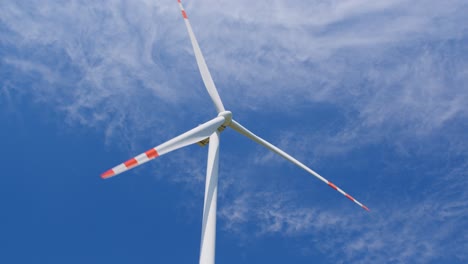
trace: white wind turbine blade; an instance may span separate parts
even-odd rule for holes
[[[219,116],[211,120],[170,140],[147,151],[105,172],[101,176],[101,178],[105,179],[109,178],[133,168],[149,161],[150,160],[167,153],[186,146],[196,143],[209,137],[225,122],[225,118],[223,116]]]
[[[181,10],[190,38],[193,48],[197,63],[204,83],[209,94],[211,98],[214,103],[218,113],[225,111],[225,109],[219,95],[208,68],[206,64],[205,60],[193,31],[187,15],[180,0],[178,0],[179,6]]]
[[[259,137],[238,123],[233,119],[229,126],[241,134],[249,138],[272,151],[305,170],[320,180],[339,192],[346,197],[357,204],[365,210],[369,211],[369,209],[364,205],[345,192],[334,184],[323,177],[308,167],[291,156],[275,146],[263,139]]]
[[[203,216],[201,240],[200,255],[199,264],[213,264],[215,261],[215,252],[216,230],[216,221],[217,199],[218,173],[219,149],[219,143],[220,139],[218,130],[210,136],[208,155],[205,192]]]

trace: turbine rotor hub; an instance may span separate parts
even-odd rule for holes
[[[229,126],[232,120],[232,112],[228,111],[223,111],[218,114],[218,116],[223,116],[225,119],[225,121],[222,126],[225,126],[223,127]]]
[[[218,114],[218,116],[222,116],[225,118],[225,122],[217,129],[219,133],[223,132],[226,127],[229,126],[232,121],[232,113],[229,111],[223,111]],[[207,145],[209,142],[209,137],[206,138],[196,143],[198,144],[198,145],[203,147]]]

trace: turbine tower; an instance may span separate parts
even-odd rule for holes
[[[230,128],[277,154],[308,172],[358,205],[369,212],[368,208],[338,187],[293,157],[272,144],[261,138],[250,131],[234,120],[230,111],[226,111],[211,76],[193,31],[186,12],[183,7],[181,0],[178,0],[178,4],[181,10],[193,48],[197,63],[205,86],[213,102],[218,113],[217,117],[186,132],[139,155],[103,173],[101,177],[105,179],[112,177],[167,153],[195,143],[202,145],[209,144],[208,153],[203,215],[199,264],[213,264],[215,261],[215,244],[216,222],[217,198],[218,172],[220,133],[226,128]]]

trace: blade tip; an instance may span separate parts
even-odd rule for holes
[[[101,178],[104,179],[105,179],[109,178],[115,175],[114,171],[113,170],[109,170],[107,171],[102,174],[101,173]]]
[[[370,212],[370,209],[367,207],[363,205],[362,208],[363,206],[363,210],[364,209],[369,212]]]

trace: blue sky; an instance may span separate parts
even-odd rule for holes
[[[217,263],[466,263],[468,259],[468,87],[468,3],[460,0],[438,1],[379,1],[361,0],[339,1],[230,1],[186,0],[184,4],[224,104],[243,125],[297,158],[342,188],[371,209],[368,213],[303,171],[230,130],[223,132],[221,138],[217,246]],[[216,112],[201,80],[186,30],[176,1],[7,1],[0,2],[0,156],[3,168],[0,179],[0,263],[194,263],[198,261],[207,147],[191,146],[169,154],[115,178],[104,181],[98,176],[105,170],[214,117]]]

